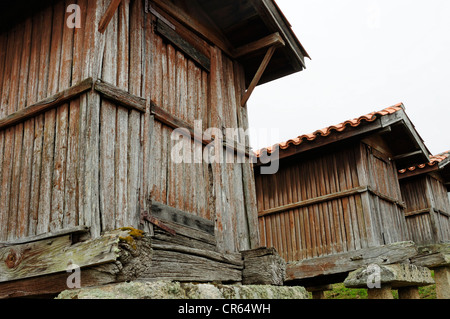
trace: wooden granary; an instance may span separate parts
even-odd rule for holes
[[[161,229],[187,236],[183,242],[196,247],[171,249],[172,254],[189,251],[193,255],[209,256],[214,262],[227,260],[234,270],[242,266],[240,257],[233,262],[225,255],[260,247],[252,164],[249,160],[232,164],[197,162],[176,164],[171,160],[172,132],[182,127],[190,137],[189,148],[203,151],[211,141],[221,140],[224,146],[217,152],[233,157],[249,157],[248,137],[241,133],[232,140],[222,140],[219,135],[208,139],[193,135],[194,129],[218,128],[220,132],[227,128],[248,128],[246,102],[257,85],[303,70],[308,56],[273,0],[169,0],[51,0],[37,1],[21,0],[4,4],[0,13],[0,247],[0,296],[34,292],[24,279],[50,281],[42,276],[60,274],[67,266],[67,262],[44,269],[28,271],[29,253],[35,251],[43,241],[58,242],[64,236],[59,251],[66,251],[81,240],[101,240],[102,234],[126,227],[157,233]],[[198,281],[237,280],[235,275],[222,277],[219,271],[205,271],[204,276],[184,278]],[[118,257],[101,253],[95,261],[79,260],[78,264],[86,268]],[[58,291],[58,277],[51,288],[41,282],[47,293]],[[91,284],[99,284],[96,276],[90,276]],[[153,278],[172,276],[152,273]],[[118,244],[110,240],[103,247]],[[161,251],[171,250],[162,244]],[[3,286],[14,280],[16,285]],[[206,249],[212,254],[197,252]],[[114,234],[113,238],[128,238]]]
[[[275,247],[288,263],[287,282],[309,285],[326,284],[341,281],[348,272],[358,268],[359,263],[374,256],[388,256],[396,251],[396,247],[384,248],[410,240],[405,218],[405,207],[398,180],[397,168],[414,165],[428,159],[429,153],[405,112],[403,104],[398,105],[332,126],[262,150],[258,154],[260,158],[269,153],[273,155],[279,153],[279,171],[274,174],[261,174],[262,162],[256,166],[255,173],[261,244]]]
[[[450,241],[450,204],[449,200],[450,184],[450,152],[446,152],[431,157],[428,163],[410,167],[399,171],[399,176],[401,192],[406,205],[406,219],[411,239],[416,243],[420,245],[426,245],[437,244]]]

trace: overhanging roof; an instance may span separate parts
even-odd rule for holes
[[[198,0],[200,5],[215,23],[228,40],[232,47],[237,48],[265,37],[277,32],[281,35],[286,45],[282,48],[278,49],[268,66],[259,84],[265,83],[302,70],[305,68],[305,58],[310,57],[294,33],[290,24],[274,0]],[[247,82],[251,80],[264,57],[265,52],[264,50],[239,59],[245,65]]]
[[[362,139],[373,134],[380,134],[392,152],[392,158],[396,163],[397,167],[408,167],[428,161],[430,153],[406,113],[404,105],[401,103],[377,112],[373,112],[345,122],[318,130],[310,134],[305,134],[295,138],[258,151],[256,154],[259,158],[265,153],[271,154],[277,147],[280,151],[280,159],[289,157],[315,149],[323,148],[330,145],[353,139]]]
[[[430,156],[429,161],[425,163],[418,165],[399,170],[399,178],[403,179],[433,172],[438,172],[443,179],[444,183],[450,192],[450,151],[446,151],[437,155]]]
[[[202,14],[208,17],[206,27],[219,32],[230,46],[230,52],[274,34],[278,33],[286,45],[276,50],[258,84],[262,84],[300,71],[305,68],[305,58],[309,56],[294,33],[289,23],[274,0],[174,0],[155,1],[155,4],[163,3],[168,6],[177,7],[177,12],[184,12],[202,10]],[[25,18],[35,12],[53,3],[61,0],[20,0],[16,1],[5,1],[0,4],[0,31],[21,22]],[[265,55],[267,48],[264,48],[236,58],[244,65],[247,84],[252,80]],[[153,0],[145,0],[149,5],[153,5]]]

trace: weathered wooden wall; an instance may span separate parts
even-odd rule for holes
[[[78,225],[83,218],[79,213],[83,201],[80,195],[82,172],[84,163],[82,146],[85,142],[84,129],[87,112],[86,98],[77,98],[70,102],[18,124],[0,131],[0,174],[1,178],[0,201],[0,239],[4,240],[33,235],[57,229]],[[0,32],[0,81],[1,103],[0,119],[21,110],[25,107],[63,90],[87,77],[88,73],[86,61],[90,52],[84,49],[90,45],[87,33],[64,27],[67,16],[65,6],[73,1],[61,1],[42,12],[36,12],[34,16],[29,18],[5,32]],[[88,21],[92,18],[83,16],[83,21]]]
[[[261,238],[262,245],[274,246],[287,261],[296,261],[345,252],[406,240],[406,226],[402,209],[394,201],[401,201],[400,193],[394,164],[383,160],[373,154],[375,150],[360,142],[309,156],[303,155],[280,163],[280,171],[273,175],[256,175],[256,182]]]
[[[409,231],[412,240],[418,244],[433,244],[450,240],[450,205],[447,194],[447,189],[439,179],[427,174],[400,180],[402,195],[406,203],[406,218]]]
[[[92,90],[56,108],[0,131],[0,240],[12,240],[78,225],[90,226],[93,235],[128,225],[139,227],[141,209],[147,209],[147,200],[151,199],[216,222],[218,246],[223,250],[236,251],[258,246],[258,231],[251,224],[251,219],[257,220],[252,170],[250,164],[174,164],[170,158],[173,128],[154,118],[150,106],[152,102],[172,116],[193,126],[195,120],[203,120],[203,129],[210,127],[225,128],[248,127],[246,109],[239,106],[245,87],[244,69],[210,42],[195,35],[170,16],[165,15],[189,41],[199,46],[211,61],[210,70],[206,70],[155,32],[155,17],[145,11],[143,0],[123,0],[103,33],[98,31],[98,25],[110,2],[101,0],[78,0],[81,11],[82,28],[73,30],[66,26],[66,7],[75,1],[57,1],[43,12],[38,12],[10,30],[0,33],[0,65],[1,119],[90,77],[104,81],[147,101],[146,113],[126,108],[102,97]],[[191,148],[205,147],[193,142]],[[243,143],[246,137],[239,135],[239,142]],[[235,158],[233,151],[227,155]]]

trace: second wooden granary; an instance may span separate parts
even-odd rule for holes
[[[2,247],[33,242],[48,237],[87,230],[92,239],[126,225],[151,231],[151,224],[162,224],[160,218],[182,221],[191,220],[191,226],[206,230],[216,251],[234,253],[259,246],[255,191],[252,164],[249,160],[237,164],[205,163],[176,165],[171,159],[171,133],[179,127],[193,133],[195,120],[202,120],[202,132],[208,128],[248,128],[246,102],[257,85],[303,70],[307,55],[278,6],[271,0],[169,0],[53,0],[37,1],[22,0],[3,4],[0,14],[0,239]],[[5,248],[0,255],[10,261],[10,269],[4,269],[1,281],[23,278],[17,270],[23,262],[12,248]],[[237,143],[248,147],[248,137],[242,134],[219,151],[248,156],[249,150],[237,151]],[[190,141],[190,148],[204,148],[210,141],[197,136]]]
[[[409,236],[405,218],[405,205],[402,198],[398,180],[397,168],[420,163],[428,158],[429,152],[405,112],[403,104],[399,104],[373,113],[293,139],[275,146],[258,152],[259,158],[266,153],[279,152],[280,168],[276,174],[268,175],[260,174],[261,162],[256,168],[255,173],[261,244],[275,247],[290,264],[288,268],[288,281],[312,278],[327,274],[332,275],[350,270],[346,264],[344,268],[338,266],[333,256],[340,256],[349,262],[363,250],[409,240]]]
[[[412,241],[420,245],[424,245],[437,244],[450,241],[450,201],[449,197],[450,191],[450,151],[437,155],[431,157],[428,163],[410,167],[399,171],[399,176],[401,192],[406,205],[406,219]]]

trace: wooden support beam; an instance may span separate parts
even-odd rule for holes
[[[106,10],[99,23],[98,30],[100,33],[104,33],[107,27],[117,10],[122,0],[111,0],[110,4]]]
[[[79,96],[83,93],[88,91],[92,89],[93,85],[93,78],[88,78],[71,87],[32,105],[28,106],[23,109],[11,114],[4,118],[0,120],[0,130],[2,130],[9,127],[25,121],[30,118],[34,117],[56,107],[69,101],[74,99]]]
[[[197,133],[193,127],[188,123],[181,119],[167,112],[151,100],[151,112],[155,119],[156,120],[174,129],[184,129],[185,135],[200,143],[201,143],[205,146],[212,146],[214,143],[214,139],[209,140],[203,138],[203,132]],[[235,142],[226,140],[226,138],[222,138],[221,143],[224,148],[237,154],[251,158],[254,156],[253,153],[249,147]]]
[[[416,151],[405,154],[398,155],[393,157],[392,159],[395,161],[402,159],[419,155],[423,153],[423,151],[419,150],[420,151]]]
[[[65,229],[58,231],[46,233],[34,236],[23,238],[16,240],[8,242],[0,242],[0,248],[13,246],[15,245],[26,244],[38,241],[43,240],[49,239],[66,235],[76,235],[88,233],[90,229],[86,226],[78,226],[73,228]]]
[[[244,107],[249,99],[255,88],[259,82],[272,57],[275,52],[277,48],[276,46],[271,46],[268,50],[264,58],[253,79],[243,97],[241,101],[241,107]]]
[[[211,28],[204,25],[192,18],[170,1],[158,0],[152,0],[152,8],[154,4],[160,9],[172,17],[186,26],[192,31],[203,37],[206,40],[214,44],[222,50],[223,52],[232,57],[232,47],[224,35],[218,32],[214,32]]]
[[[113,85],[105,82],[99,79],[95,82],[94,89],[103,97],[113,102],[132,110],[136,110],[142,113],[146,113],[146,99],[136,96]]]
[[[369,191],[369,187],[365,186],[363,187],[359,187],[349,190],[318,197],[290,204],[275,208],[262,211],[259,212],[257,216],[262,217],[282,212],[290,210],[304,207],[322,203],[328,201],[363,193]]]
[[[156,31],[158,33],[176,47],[183,52],[193,60],[204,69],[210,73],[211,67],[211,62],[209,58],[199,51],[169,26],[161,20],[157,20]]]
[[[241,252],[244,261],[243,280],[243,284],[248,285],[266,285],[283,286],[286,274],[286,263],[283,258],[279,256],[278,252],[273,248],[267,248],[263,247],[257,249]]]
[[[429,214],[431,212],[432,208],[430,207],[431,208],[427,208],[419,210],[418,210],[411,212],[405,213],[406,218],[407,217],[411,217],[424,214]]]
[[[411,263],[420,266],[426,267],[432,269],[440,267],[445,267],[450,266],[450,243],[442,243],[444,244],[427,245],[418,247],[418,254],[411,259]]]
[[[0,248],[0,282],[4,282],[35,277],[44,275],[48,275],[66,271],[70,265],[77,265],[81,267],[93,266],[115,261],[117,257],[115,251],[118,247],[119,240],[123,233],[121,230],[98,238],[75,244],[73,243],[70,235],[47,239],[30,243]]]
[[[369,248],[355,251],[327,256],[288,263],[286,273],[286,281],[293,281],[321,276],[338,274],[356,270],[361,267],[371,264],[385,265],[403,262],[418,254],[416,246],[413,242],[402,242],[393,244]]]
[[[198,230],[205,232],[211,235],[215,235],[215,226],[214,222],[194,215],[172,207],[159,203],[152,201],[151,208],[151,215],[163,221],[166,221],[182,225]]]
[[[264,49],[274,46],[275,47],[281,47],[286,45],[284,41],[278,32],[277,32],[258,40],[253,42],[245,45],[234,50],[234,58],[239,58],[244,56],[258,51]]]

